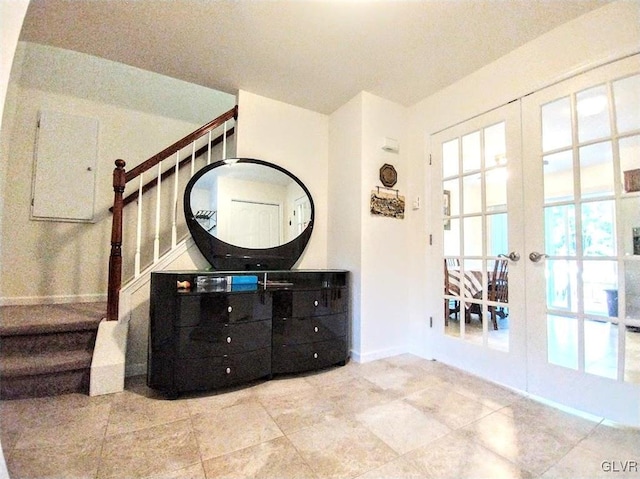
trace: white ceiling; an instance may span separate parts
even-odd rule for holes
[[[340,1],[154,0],[31,0],[20,39],[90,54],[233,94],[240,89],[323,113],[331,113],[363,90],[407,106],[411,105],[557,26],[605,4],[612,0],[443,0],[387,1],[344,0]]]

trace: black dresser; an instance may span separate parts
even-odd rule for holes
[[[283,373],[296,373],[347,364],[350,338],[348,272],[341,270],[285,270],[281,271],[205,272],[201,271],[173,271],[152,273],[147,378],[147,386],[161,391],[169,397],[174,397],[181,392],[221,388]]]

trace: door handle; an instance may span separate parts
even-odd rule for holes
[[[532,262],[536,263],[540,261],[540,260],[544,258],[548,258],[548,255],[543,253],[539,253],[534,251],[529,254],[529,258]]]
[[[512,253],[511,251],[508,255],[504,254],[499,254],[498,257],[505,258],[506,258],[514,262],[516,262],[520,260],[520,254],[514,251]]]

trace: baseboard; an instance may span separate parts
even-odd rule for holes
[[[87,303],[98,302],[106,302],[107,298],[107,294],[85,294],[83,295],[67,295],[45,296],[4,297],[0,299],[0,306],[24,306],[51,304]]]
[[[351,359],[359,363],[364,363],[395,356],[407,353],[406,348],[396,347],[392,348],[385,349],[369,352],[363,354],[352,350]]]
[[[146,363],[138,363],[136,364],[127,364],[125,368],[125,377],[130,377],[135,376],[146,375],[147,367]]]

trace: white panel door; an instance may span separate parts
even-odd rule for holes
[[[432,202],[440,208],[435,214],[442,223],[443,265],[443,321],[436,326],[441,333],[435,342],[435,358],[500,383],[521,389],[526,389],[526,324],[524,312],[523,262],[519,258],[523,248],[522,181],[519,104],[515,102],[431,136],[432,160],[439,173],[434,175],[440,187],[434,188],[438,195]],[[505,267],[505,277],[494,282],[493,273],[496,265]],[[498,298],[498,283],[503,287]]]
[[[249,248],[269,248],[277,246],[281,243],[281,233],[280,206],[276,204],[261,203],[238,200],[231,200],[231,211],[229,217],[229,242],[232,244]]]
[[[31,214],[33,219],[40,219],[66,221],[92,221],[94,214],[95,174],[98,150],[98,120],[52,111],[40,112],[33,185]]]
[[[640,175],[640,57],[636,55],[544,89],[523,99],[523,140],[526,214],[525,231],[526,242],[525,253],[527,295],[529,392],[608,418],[630,424],[640,425],[640,245],[636,246],[636,232],[640,234],[640,185],[633,186],[633,175]]]

